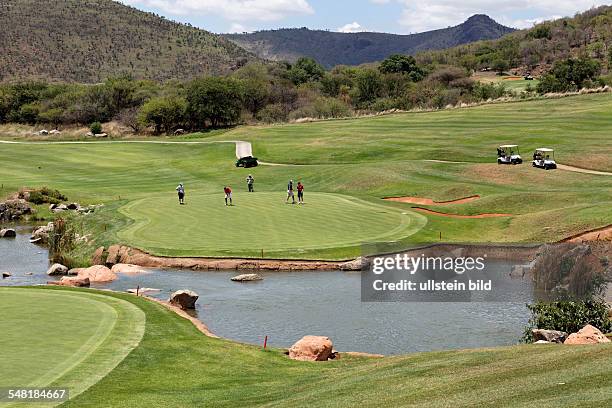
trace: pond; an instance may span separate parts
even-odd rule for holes
[[[91,287],[121,291],[139,286],[160,289],[154,296],[166,300],[174,290],[189,289],[200,294],[196,314],[216,335],[243,342],[262,345],[265,335],[272,346],[287,347],[306,334],[330,336],[337,350],[392,354],[403,354],[412,352],[511,345],[518,342],[529,316],[525,303],[530,298],[532,290],[529,280],[513,280],[509,283],[519,300],[508,302],[442,303],[361,303],[361,273],[334,272],[279,272],[263,273],[264,281],[245,283],[236,283],[229,280],[236,272],[212,272],[176,270],[153,270],[143,275],[122,275],[115,282]],[[0,285],[38,285],[52,279],[45,274],[48,267],[47,253],[45,249],[29,243],[29,230],[19,227],[17,238],[0,240],[0,271],[13,274],[10,278],[0,281]],[[511,267],[510,263],[499,262],[493,266],[501,274],[507,275]]]

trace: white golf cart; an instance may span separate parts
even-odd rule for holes
[[[498,164],[510,164],[514,165],[518,164],[522,164],[523,161],[519,151],[518,145],[502,145],[497,148],[497,153],[498,157],[497,160]]]
[[[556,169],[557,165],[554,156],[554,150],[549,148],[537,148],[533,156],[533,160],[532,164],[534,168],[535,167],[541,168],[547,170],[552,169]]]

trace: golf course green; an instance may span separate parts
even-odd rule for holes
[[[166,256],[260,256],[263,248],[265,257],[333,260],[354,258],[360,254],[359,243],[380,240],[394,241],[404,246],[440,241],[459,242],[550,242],[611,224],[612,186],[612,166],[612,94],[605,93],[518,102],[489,104],[471,108],[270,126],[250,126],[180,137],[60,144],[13,139],[26,144],[2,144],[0,151],[3,173],[0,196],[5,196],[25,186],[34,188],[46,185],[83,204],[105,203],[105,207],[77,221],[83,235],[92,234],[89,246],[81,251],[84,262],[97,246],[121,243]],[[557,163],[603,172],[590,174],[562,169],[547,171],[530,167],[531,154],[537,147],[554,147]],[[459,204],[447,203],[424,206],[441,214],[416,213],[411,204],[381,200],[386,197],[421,197],[439,201],[453,200],[478,194],[480,199]],[[255,156],[269,164],[250,169],[235,168],[234,140],[251,141]],[[518,144],[525,163],[517,166],[496,165],[496,146],[509,143]],[[296,208],[284,204],[288,179],[300,180],[306,185],[306,206]],[[188,205],[179,207],[174,187],[181,181],[186,185]],[[225,185],[233,187],[236,207],[226,208],[222,196]],[[247,196],[245,179],[248,174],[255,176],[255,194]],[[505,214],[501,217],[481,218],[457,218],[452,215],[476,216],[480,214]],[[43,206],[39,215],[52,217]]]
[[[118,233],[120,239],[134,246],[156,254],[178,256],[197,256],[203,253],[218,256],[261,256],[262,251],[266,257],[287,257],[293,253],[297,258],[309,254],[316,256],[317,251],[333,248],[339,253],[352,248],[357,251],[363,242],[400,240],[418,232],[426,223],[425,217],[412,212],[403,212],[399,209],[336,194],[309,193],[305,205],[293,205],[290,199],[287,204],[284,195],[276,193],[235,193],[232,206],[223,206],[223,194],[191,194],[186,206],[176,206],[176,198],[170,195],[150,197],[133,201],[120,208],[120,212],[136,222]]]
[[[140,341],[144,332],[145,313],[133,304],[117,298],[72,291],[22,289],[16,290],[0,286],[0,308],[2,312],[0,323],[1,342],[0,353],[0,387],[69,387],[71,396],[75,396],[94,384],[117,366],[120,362]]]
[[[188,321],[157,304],[131,295],[89,290],[1,288],[0,302],[3,311],[10,310],[11,320],[19,319],[20,331],[10,330],[10,321],[2,320],[2,362],[0,374],[1,381],[20,379],[35,384],[51,381],[57,386],[70,386],[72,398],[62,408],[83,407],[140,407],[153,408],[203,406],[227,407],[266,406],[298,407],[307,406],[351,406],[374,407],[388,406],[457,407],[492,406],[609,406],[612,402],[612,355],[610,345],[571,346],[549,345],[525,345],[492,349],[434,352],[376,359],[344,355],[338,360],[325,363],[300,362],[288,359],[281,350],[269,349],[206,337]],[[86,311],[89,304],[103,303],[118,311],[114,330],[124,334],[113,340],[114,347],[107,350],[108,336],[84,362],[101,363],[111,360],[120,362],[113,371],[79,369],[80,365],[62,376],[39,381],[49,371],[59,375],[81,355],[78,349],[87,343],[88,335],[98,330],[99,324],[78,320],[78,330],[70,330],[73,325],[67,320],[58,326],[58,307],[75,305],[75,301]],[[147,316],[142,339],[128,355],[121,347],[125,336],[143,323],[134,324],[134,314],[119,312],[125,304]],[[81,389],[85,383],[90,387],[78,395],[74,388]],[[35,335],[29,327],[36,327],[45,336]],[[23,312],[27,298],[31,300],[27,315]],[[49,305],[46,300],[53,297],[57,301]]]

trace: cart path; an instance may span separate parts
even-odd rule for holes
[[[12,141],[0,140],[0,144],[38,145],[52,145],[73,144],[77,145],[92,144],[119,144],[123,143],[160,144],[176,145],[177,144],[196,145],[222,143],[233,143],[236,147],[236,155],[237,159],[248,156],[253,156],[252,144],[250,142],[235,140],[203,141],[164,141],[142,140],[124,140],[102,141],[59,141],[47,142],[49,141],[32,142]],[[562,164],[558,164],[558,169],[562,170],[594,175],[603,175],[612,176],[612,172],[608,172],[592,170]],[[459,164],[483,164],[478,162],[458,161],[452,161],[428,159],[417,160],[420,161],[436,163]],[[271,166],[299,166],[294,164],[274,163],[259,161],[259,164]]]
[[[610,172],[599,171],[586,169],[573,166],[565,165],[561,164],[557,164],[557,168],[561,170],[569,171],[587,174],[600,175],[605,175],[612,176],[612,173]]]
[[[434,205],[457,204],[461,204],[466,203],[480,199],[480,194],[453,200],[441,201],[435,201],[429,198],[408,196],[404,197],[392,197],[384,198],[384,200],[389,201],[422,205]]]

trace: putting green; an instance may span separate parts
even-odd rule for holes
[[[140,341],[144,332],[145,317],[143,312],[133,304],[116,298],[81,292],[71,291],[0,288],[0,308],[3,312],[0,321],[0,362],[0,387],[68,387],[71,398],[78,395],[101,379],[117,365]]]
[[[119,210],[135,222],[118,235],[127,244],[156,254],[168,256],[260,256],[263,249],[265,257],[286,257],[299,258],[310,251],[333,250],[341,258],[340,248],[358,248],[363,242],[390,241],[399,240],[417,232],[427,223],[426,218],[418,214],[337,194],[307,193],[305,205],[286,204],[283,193],[234,193],[234,206],[228,207],[224,205],[223,194],[196,194],[187,197],[187,205],[181,207],[173,195],[155,196],[130,202]]]

